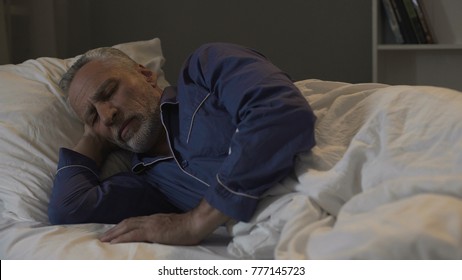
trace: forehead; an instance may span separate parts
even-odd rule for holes
[[[95,60],[89,62],[79,69],[73,79],[69,88],[69,100],[71,105],[80,118],[84,109],[88,102],[95,93],[99,86],[107,80],[111,78],[117,78],[121,76],[120,70],[116,70],[116,68],[111,66],[110,64]]]

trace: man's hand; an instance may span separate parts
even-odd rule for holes
[[[99,167],[109,153],[117,148],[117,146],[100,136],[93,132],[90,126],[86,125],[85,126],[83,135],[77,144],[74,148],[75,151],[80,153],[96,161]]]
[[[198,207],[189,212],[182,214],[157,214],[149,216],[130,218],[123,221],[102,235],[100,239],[103,242],[119,243],[126,242],[147,242],[174,245],[196,245],[211,233],[219,226],[227,222],[229,218],[203,200]]]

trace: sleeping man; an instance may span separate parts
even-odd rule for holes
[[[100,237],[100,241],[113,243],[139,241],[181,245],[197,244],[218,227],[229,220],[248,221],[252,216],[262,194],[291,172],[297,153],[309,151],[314,145],[314,129],[315,117],[308,103],[288,77],[259,53],[246,48],[230,44],[216,43],[202,46],[191,55],[182,68],[176,87],[158,88],[156,73],[138,64],[116,49],[104,48],[89,51],[74,64],[63,77],[60,84],[77,116],[85,123],[85,132],[74,149],[60,148],[59,162],[49,206],[49,219],[52,224],[86,223],[119,223]],[[118,174],[102,180],[99,176],[99,169],[108,154],[116,149],[124,149],[133,152],[132,171]]]

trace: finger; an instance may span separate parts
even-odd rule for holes
[[[116,236],[114,232],[115,227],[117,227],[118,226],[114,226],[114,227],[102,234],[99,238],[100,241],[103,242],[110,242],[113,238],[117,237]]]
[[[134,219],[128,219],[124,220],[107,231],[100,237],[100,241],[105,242],[109,242],[113,239],[120,235],[125,233],[133,229],[136,223],[134,223]]]
[[[143,232],[138,229],[134,229],[130,231],[120,235],[110,241],[111,244],[121,243],[132,242],[142,242],[147,241],[143,234],[141,233]]]

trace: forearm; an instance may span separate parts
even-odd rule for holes
[[[231,219],[227,216],[215,208],[210,205],[206,200],[202,200],[200,204],[194,209],[190,212],[191,218],[191,222],[190,226],[194,234],[200,239],[199,242],[205,238],[221,225],[223,225]]]
[[[60,149],[60,156],[57,174],[55,176],[48,209],[49,219],[52,224],[62,224],[96,222],[101,223],[117,223],[129,217],[159,213],[179,212],[177,208],[171,205],[161,193],[153,186],[149,185],[138,176],[130,172],[118,173],[101,181],[98,175],[99,171],[94,161],[87,157],[70,149]]]
[[[97,175],[99,171],[94,161],[87,157],[70,149],[61,148],[59,152],[59,160],[56,174],[54,178],[48,209],[49,220],[53,224],[57,224],[72,223],[76,221],[82,221],[86,219],[88,215],[81,211],[75,209],[80,209],[80,205],[84,204],[83,202],[87,201],[87,192],[99,184],[99,179]]]

